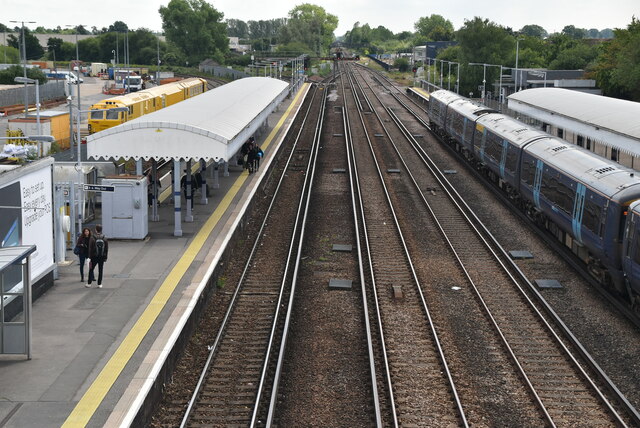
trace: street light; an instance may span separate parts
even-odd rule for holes
[[[36,92],[36,115],[37,131],[38,135],[42,134],[41,130],[40,115],[40,110],[39,87],[39,82],[37,79],[33,79],[24,77],[14,77],[14,81],[18,83],[35,84]],[[39,156],[42,156],[42,153],[39,147]]]
[[[516,38],[516,56],[515,71],[516,77],[515,75],[514,86],[514,93],[517,92],[518,76],[518,69],[519,49],[519,41],[524,40],[524,38]]]
[[[21,23],[21,31],[22,45],[23,67],[23,77],[27,79],[26,62],[27,58],[26,57],[26,41],[24,33],[24,23],[35,23],[35,21],[8,21],[14,23]],[[25,82],[25,119],[28,112],[28,90]],[[6,53],[6,46],[5,51]]]

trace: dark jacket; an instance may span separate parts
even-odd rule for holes
[[[92,261],[98,261],[98,258],[96,254],[96,239],[101,238],[103,239],[105,244],[104,249],[104,254],[101,260],[106,262],[108,255],[108,247],[109,247],[107,238],[102,234],[96,234],[91,236],[89,247],[89,256]]]
[[[88,257],[89,253],[89,248],[91,237],[92,236],[86,237],[85,237],[83,233],[80,237],[79,235],[76,245],[79,248],[80,252],[78,255],[81,256]]]

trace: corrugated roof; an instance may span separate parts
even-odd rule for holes
[[[512,102],[525,104],[600,128],[640,141],[640,103],[623,100],[559,88],[535,88],[518,92],[509,96],[509,108],[512,108]]]
[[[286,95],[288,84],[280,80],[264,77],[251,77],[234,81],[192,98],[109,129],[89,136],[87,140],[88,157],[99,158],[122,157],[126,158],[187,159],[228,159],[236,153],[242,143],[255,132],[268,115]]]

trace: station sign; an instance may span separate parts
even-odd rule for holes
[[[115,186],[100,185],[84,184],[83,186],[83,190],[86,191],[109,192],[114,192],[115,188]]]

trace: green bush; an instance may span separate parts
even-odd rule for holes
[[[399,70],[401,72],[407,72],[409,69],[409,62],[406,58],[403,57],[395,59],[393,66]]]

